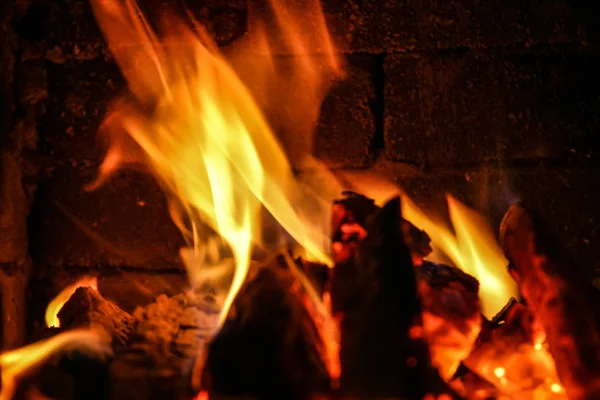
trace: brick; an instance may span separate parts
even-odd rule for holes
[[[16,158],[6,151],[0,151],[0,264],[21,264],[25,262],[27,258],[27,248],[28,244],[27,229],[27,217],[29,209],[29,205],[22,186],[20,167]]]
[[[404,53],[422,49],[428,45],[422,39],[419,25],[420,5],[420,0],[402,0],[382,2],[376,0],[364,1],[350,1],[347,6],[351,9],[348,17],[342,16],[343,20],[347,20],[351,23],[346,31],[347,47],[341,49],[351,52],[386,53]]]
[[[247,16],[247,0],[193,0],[183,3],[175,4],[169,0],[151,0],[148,4],[147,8],[149,15],[153,15],[156,19],[167,13],[179,12],[181,15],[185,15],[185,10],[176,8],[184,3],[187,10],[189,10],[196,20],[206,28],[218,45],[224,46],[242,37],[246,32],[247,26],[246,22]]]
[[[521,44],[530,45],[536,43],[575,43],[579,41],[576,21],[568,6],[559,0],[539,1],[506,0],[491,2],[483,2],[476,0],[431,1],[425,9],[421,27],[424,37],[439,48],[480,48]]]
[[[366,53],[407,52],[419,48],[417,9],[418,0],[400,0],[383,2],[375,0],[360,1],[350,0],[323,0],[322,5],[322,10],[332,41],[339,52],[350,53]],[[310,6],[315,0],[293,0],[281,3],[293,10],[301,10],[295,13],[297,26],[303,27],[302,38],[310,44],[310,50],[314,53],[322,53],[326,51],[321,35],[320,19],[316,9]],[[267,31],[273,47],[273,52],[280,54],[287,54],[291,53],[291,47],[280,39],[281,34],[275,29]],[[260,14],[268,27],[276,27],[275,18],[269,15],[266,7],[261,7],[262,11]]]
[[[387,156],[391,159],[446,165],[463,165],[492,160],[514,161],[541,158],[554,158],[573,157],[590,158],[595,155],[594,134],[600,123],[598,95],[600,86],[597,76],[598,58],[593,55],[551,52],[519,55],[504,55],[484,56],[469,54],[455,54],[422,60],[417,67],[422,129],[418,130],[418,123],[413,122],[412,129],[405,129],[405,118],[387,102],[385,139]],[[390,80],[386,92],[402,96],[403,85]],[[394,66],[390,61],[386,76],[404,73],[407,68]]]
[[[530,168],[500,168],[492,166],[464,171],[454,171],[444,168],[434,169],[427,174],[401,164],[388,162],[377,167],[372,173],[401,187],[418,205],[430,215],[442,220],[447,213],[445,193],[450,193],[457,199],[478,212],[488,221],[493,232],[497,234],[501,218],[510,205],[516,201],[523,200],[536,205],[543,218],[547,221],[552,233],[558,238],[567,251],[569,256],[586,272],[600,276],[600,211],[597,206],[600,201],[600,192],[591,189],[600,183],[600,177],[594,168],[575,165],[569,168],[557,167],[547,163],[542,163]],[[371,184],[377,180],[369,177],[367,171],[367,178],[361,181]],[[359,182],[356,178],[349,180],[354,183]]]
[[[375,115],[373,111],[376,106],[377,100],[374,84],[374,67],[371,59],[363,59],[348,66],[345,78],[334,86],[325,99],[321,108],[319,123],[316,130],[313,147],[315,156],[323,160],[330,168],[349,167],[363,167],[369,165],[373,158],[373,144],[376,128]]]
[[[423,132],[421,96],[422,92],[420,81],[418,75],[418,66],[421,60],[417,57],[396,55],[385,57],[384,64],[385,83],[384,92],[384,137],[385,153],[387,157],[396,160],[424,163],[427,159],[427,147],[422,144],[425,140]]]
[[[351,60],[345,68],[347,75],[342,81],[334,74],[325,57],[317,56],[310,57],[308,61],[318,73],[322,83],[317,86],[310,80],[314,77],[305,71],[302,59],[294,57],[275,57],[272,61],[265,57],[253,56],[234,62],[235,68],[242,81],[246,84],[285,151],[293,167],[301,167],[300,160],[308,153],[313,153],[313,139],[321,157],[334,166],[363,166],[371,160],[369,149],[375,130],[375,118],[371,110],[376,100],[375,87],[373,81],[373,63],[369,57],[361,57]],[[319,125],[315,135],[314,128]]]
[[[546,43],[579,43],[585,40],[568,5],[559,0],[539,1],[504,0],[499,2],[482,2],[475,0],[460,0],[428,2],[424,0],[367,1],[347,0],[323,0],[322,4],[323,14],[333,41],[341,53],[368,53],[377,54],[404,53],[432,48],[491,47],[508,45]],[[107,50],[88,2],[80,0],[69,0],[64,7],[55,2],[50,5],[34,3],[20,25],[20,35],[41,46],[29,48],[40,57],[61,63],[69,59],[87,60],[108,55]],[[187,8],[201,24],[205,25],[220,46],[225,46],[243,37],[249,31],[247,19],[248,12],[245,0],[195,0],[184,3]],[[325,49],[319,36],[310,37],[318,31],[319,17],[306,6],[313,0],[295,0],[282,3],[300,10],[296,21],[298,25],[306,27],[303,37],[308,40],[311,52],[322,53]],[[157,22],[166,11],[186,15],[181,3],[169,0],[147,0],[141,6],[152,22]],[[290,54],[291,49],[280,40],[282,34],[270,32],[274,54]],[[273,17],[267,15],[265,1],[254,0],[268,25],[273,25]]]
[[[66,154],[70,157],[78,157],[83,158],[98,157],[101,149],[96,142],[98,128],[106,114],[106,110],[125,86],[121,75],[116,65],[108,63],[101,59],[63,65],[49,65],[48,70],[48,97],[45,116],[39,120],[40,152],[45,155],[57,155]]]
[[[149,176],[127,171],[120,174],[100,188],[92,192],[85,192],[83,187],[93,181],[97,171],[97,165],[73,162],[73,166],[58,166],[50,177],[39,182],[35,203],[31,213],[30,240],[30,254],[37,264],[56,266],[100,267],[109,266],[122,266],[145,269],[182,269],[178,250],[184,246],[182,236],[169,217],[163,192]]]
[[[46,99],[48,95],[47,70],[42,66],[35,63],[23,63],[20,67],[19,83],[21,87],[19,89],[19,99],[22,105],[32,105]]]

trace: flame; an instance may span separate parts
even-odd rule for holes
[[[97,333],[87,330],[72,330],[67,332],[61,333],[49,339],[42,341],[17,349],[0,354],[0,373],[1,379],[0,400],[7,400],[11,399],[15,391],[18,380],[56,354],[63,351],[74,350],[83,351],[95,356],[103,356],[111,353],[110,346]]]
[[[122,100],[108,117],[103,127],[111,141],[97,181],[90,188],[98,187],[113,171],[126,164],[141,163],[149,168],[170,197],[171,216],[189,242],[189,247],[181,250],[192,283],[197,284],[204,278],[204,269],[227,275],[233,268],[233,275],[221,313],[219,328],[247,274],[252,244],[261,244],[259,214],[263,205],[284,230],[298,242],[312,259],[330,265],[329,236],[324,221],[328,221],[329,206],[310,188],[295,179],[290,164],[253,97],[234,70],[199,26],[195,23],[196,33],[182,21],[174,17],[164,17],[165,34],[161,38],[151,29],[134,0],[91,0],[94,12],[111,50],[129,85],[134,101]],[[293,49],[299,56],[298,68],[308,73],[313,102],[317,97],[323,82],[320,70],[308,55],[311,46],[293,33],[294,27],[285,24],[291,18],[286,8],[271,1],[271,6],[285,38],[289,39]],[[257,51],[269,49],[269,45],[257,34],[251,42]],[[332,55],[329,70],[336,70],[338,66]],[[328,37],[321,39],[330,44]]]
[[[45,315],[45,319],[47,327],[60,327],[60,322],[58,316],[58,314],[64,305],[79,287],[90,287],[96,290],[98,290],[96,277],[85,276],[73,284],[66,287],[48,304]]]
[[[405,218],[421,229],[426,230],[432,241],[433,254],[427,258],[437,261],[442,261],[449,258],[454,265],[478,279],[480,283],[480,296],[483,314],[488,318],[492,318],[496,313],[504,307],[511,297],[519,298],[516,284],[507,271],[507,262],[492,232],[482,217],[448,194],[447,201],[450,219],[454,228],[455,234],[441,224],[435,223],[422,212],[408,197],[403,195],[403,213]]]
[[[504,307],[511,297],[519,298],[517,285],[507,271],[508,262],[505,258],[494,235],[485,220],[478,213],[470,209],[450,195],[446,196],[448,207],[449,215],[454,231],[442,224],[433,220],[427,215],[405,194],[396,186],[380,178],[367,175],[345,173],[344,178],[351,183],[352,187],[370,197],[380,204],[394,196],[400,195],[402,199],[402,212],[404,218],[427,233],[431,239],[433,252],[426,259],[443,263],[450,263],[478,279],[480,283],[480,296],[483,313],[487,318],[491,318]]]

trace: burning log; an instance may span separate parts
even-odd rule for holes
[[[432,360],[432,364],[437,368],[443,378],[448,381],[452,378],[460,364],[470,353],[482,327],[482,318],[478,293],[479,283],[476,279],[456,268],[424,261],[422,266],[415,268],[419,292],[423,309],[423,321],[424,335],[429,343]]]
[[[342,364],[341,391],[352,396],[422,398],[428,393],[450,392],[430,363],[427,343],[411,334],[411,330],[420,319],[421,311],[411,254],[405,243],[400,210],[400,198],[395,198],[367,218],[365,224],[367,234],[352,250],[354,257],[344,259],[336,265],[331,284],[331,294],[334,311],[342,313],[341,328],[342,343],[340,357]]]
[[[109,343],[119,343],[123,345],[127,343],[129,337],[135,325],[135,318],[130,315],[100,295],[100,293],[89,287],[79,287],[59,311],[58,316],[62,329],[89,328],[105,336]]]
[[[555,363],[557,372],[568,397],[573,400],[600,398],[600,334],[598,330],[598,315],[594,308],[598,306],[598,293],[566,258],[560,251],[561,247],[553,240],[539,217],[521,204],[517,203],[508,210],[503,219],[500,229],[501,242],[509,263],[509,269],[517,282],[528,307],[545,331],[547,343]],[[556,390],[563,389],[556,385]]]
[[[363,195],[350,191],[343,191],[344,199],[334,201],[332,213],[332,238],[334,257],[336,264],[355,255],[359,242],[366,237],[365,224],[368,218],[381,208],[372,200]],[[429,236],[423,231],[417,228],[407,220],[401,218],[401,225],[406,246],[410,249],[414,265],[421,265],[424,257],[431,253],[430,240]]]
[[[254,398],[308,399],[311,394],[329,392],[329,376],[322,357],[323,347],[317,328],[303,304],[296,279],[278,258],[271,263],[254,269],[238,294],[228,318],[220,332],[210,343],[205,372],[211,396],[223,397],[248,396]]]
[[[432,361],[444,379],[450,380],[462,360],[468,356],[480,331],[482,318],[480,312],[478,292],[479,284],[476,279],[456,268],[422,261],[431,251],[429,236],[401,217],[402,235],[410,252],[418,285],[418,290],[423,306],[423,334],[429,343]],[[357,253],[359,244],[367,235],[364,225],[369,213],[373,214],[380,210],[371,199],[352,192],[345,192],[346,197],[336,202],[333,212],[334,252],[338,261],[334,272],[335,276],[332,296],[338,312],[351,305],[353,301],[350,297],[361,290],[357,285],[353,276],[355,267],[353,263],[343,262]]]
[[[144,307],[138,307],[133,314],[137,321],[135,328],[131,334],[128,347],[117,349],[116,359],[109,366],[111,378],[110,399],[185,398],[188,394],[190,382],[189,376],[194,358],[200,348],[216,327],[219,314],[212,306],[214,300],[210,293],[187,292],[171,297],[162,294],[152,303]]]
[[[522,304],[512,299],[509,303],[488,325],[482,332],[473,351],[464,362],[465,366],[495,387],[497,392],[506,396],[526,398],[547,398],[560,399],[565,397],[558,390],[556,372],[552,358],[543,342],[543,332],[539,329],[530,310]],[[463,379],[467,392],[472,393],[482,390],[488,393],[493,390],[484,386],[482,380],[478,380],[473,376],[468,374]]]

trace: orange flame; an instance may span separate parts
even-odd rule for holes
[[[454,265],[478,279],[480,283],[480,295],[483,313],[487,318],[491,318],[504,307],[511,297],[518,297],[517,285],[507,271],[507,262],[494,236],[482,217],[448,194],[447,199],[449,213],[455,233],[455,235],[441,225],[435,223],[419,210],[407,196],[403,196],[403,213],[405,218],[421,229],[425,230],[431,238],[434,252],[428,258],[434,261],[443,261],[448,257]]]
[[[47,327],[60,327],[60,322],[58,318],[58,314],[64,305],[79,287],[90,287],[96,290],[98,290],[96,277],[91,277],[85,276],[73,284],[66,287],[48,304],[45,315],[45,319]]]
[[[480,283],[480,296],[483,313],[487,318],[491,318],[504,307],[511,297],[519,298],[517,285],[507,271],[508,262],[505,258],[494,235],[488,225],[481,216],[451,196],[447,195],[448,209],[454,232],[442,224],[434,221],[418,208],[412,200],[394,185],[381,179],[353,174],[346,174],[346,178],[352,183],[355,188],[380,203],[396,195],[401,195],[403,217],[420,229],[424,230],[431,237],[433,253],[427,257],[430,261],[450,263],[478,279]]]
[[[201,31],[198,35],[176,18],[165,19],[168,32],[161,40],[151,29],[133,0],[92,0],[92,5],[100,26],[135,98],[135,102],[122,101],[106,120],[104,126],[111,138],[110,146],[94,188],[124,163],[141,163],[149,167],[171,197],[171,215],[190,244],[189,248],[182,249],[182,257],[193,283],[197,284],[209,274],[228,275],[233,268],[233,277],[221,312],[220,327],[248,271],[252,244],[260,244],[259,211],[263,205],[313,259],[330,265],[329,236],[324,221],[328,221],[329,204],[295,178],[287,158],[250,93],[234,70]],[[290,38],[303,70],[311,73],[313,101],[322,83],[319,70],[308,54],[310,47],[297,36],[291,34],[286,8],[272,2],[277,22],[285,27],[283,36]],[[249,42],[268,50],[268,44],[260,41]],[[334,56],[329,69],[337,70]],[[316,214],[304,205],[316,205]]]
[[[97,333],[87,330],[72,330],[67,332],[61,333],[49,339],[42,341],[17,349],[0,354],[0,373],[1,379],[0,400],[8,400],[12,398],[16,388],[18,380],[46,361],[52,356],[63,351],[76,350],[83,351],[95,356],[105,356],[111,353],[110,345],[100,337]]]

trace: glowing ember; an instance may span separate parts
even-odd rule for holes
[[[553,393],[557,393],[557,394],[562,392],[562,390],[563,390],[561,385],[557,383],[553,383],[550,388]]]
[[[98,290],[96,277],[91,277],[85,276],[75,283],[66,287],[48,304],[45,315],[45,319],[47,327],[60,327],[60,322],[58,318],[58,313],[73,294],[79,287],[90,287],[96,290]]]
[[[85,330],[72,330],[57,335],[49,339],[32,344],[24,347],[0,354],[0,369],[1,381],[0,400],[8,400],[12,398],[17,384],[18,379],[23,377],[57,353],[64,351],[76,350],[88,353],[95,356],[104,356],[110,354],[111,350],[108,344],[97,334],[91,331]]]
[[[538,343],[534,345],[534,349],[537,351],[541,351],[543,347],[543,344],[539,343]]]

